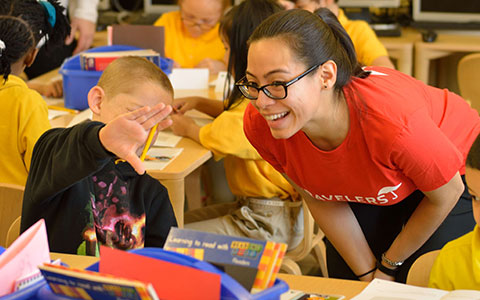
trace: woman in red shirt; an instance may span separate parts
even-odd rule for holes
[[[351,279],[370,280],[377,277],[405,282],[409,267],[418,256],[428,251],[441,248],[445,243],[471,230],[474,225],[469,195],[464,186],[465,156],[480,130],[480,117],[461,97],[447,91],[428,86],[398,71],[380,67],[361,68],[357,62],[352,42],[334,15],[328,12],[322,14],[323,19],[304,10],[290,10],[273,15],[262,23],[250,37],[246,76],[237,83],[244,96],[252,100],[244,115],[244,129],[247,137],[263,158],[284,175],[304,197],[314,218],[327,237],[327,263],[330,276]]]

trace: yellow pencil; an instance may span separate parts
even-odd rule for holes
[[[153,138],[153,137],[158,126],[158,122],[150,131],[144,148],[140,157],[141,161],[144,161],[145,158],[148,150],[152,142]]]
[[[73,109],[71,109],[60,106],[52,105],[48,105],[48,109],[64,111],[68,112],[72,114],[76,114],[80,111]]]

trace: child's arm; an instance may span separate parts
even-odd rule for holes
[[[115,145],[122,144],[126,140],[122,137],[132,135],[127,126],[118,126],[124,123],[132,125],[129,119],[134,118],[138,126],[133,125],[134,129],[140,126],[146,135],[156,120],[162,120],[171,110],[170,106],[166,107],[162,104],[163,110],[158,114],[159,108],[143,108],[119,117],[106,126],[99,122],[84,122],[70,128],[59,128],[50,130],[41,136],[34,148],[30,170],[25,191],[25,196],[29,205],[40,205],[45,204],[57,194],[65,190],[79,181],[101,169],[114,157],[113,151],[120,152]],[[159,131],[169,124],[170,120],[160,122]],[[104,133],[107,141],[99,139],[101,129],[106,129]],[[108,137],[114,141],[108,141]],[[121,152],[121,158],[125,158]]]
[[[195,109],[199,111],[207,114],[214,118],[221,114],[224,110],[224,106],[222,101],[215,100],[202,97],[192,96],[194,97],[187,97],[179,98],[175,99],[173,105],[176,110],[176,112],[183,113],[187,112],[189,110]]]
[[[171,118],[172,118],[173,123],[171,128],[174,134],[181,136],[189,137],[199,143],[200,143],[200,126],[198,126],[192,118],[185,116],[181,114],[172,114]]]
[[[158,123],[158,130],[162,130],[171,125],[172,121],[165,118],[172,112],[172,107],[161,103],[152,108],[148,107],[141,108],[129,113],[118,116],[99,131],[99,137],[100,141],[105,148],[120,158],[126,160],[139,174],[143,174],[145,170],[144,166],[139,157],[139,151],[141,152],[146,141],[151,128]]]

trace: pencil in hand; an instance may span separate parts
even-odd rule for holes
[[[148,150],[149,150],[151,144],[156,131],[158,126],[158,122],[150,131],[146,141],[145,146],[140,157],[140,160],[143,161],[144,161]]]

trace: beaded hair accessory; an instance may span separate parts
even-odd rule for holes
[[[4,42],[2,41],[4,40],[0,40],[0,57],[2,56],[4,51],[6,48],[6,46]]]
[[[39,0],[38,3],[42,5],[47,13],[48,17],[48,19],[47,19],[52,28],[55,26],[56,20],[56,12],[55,8],[50,2],[42,0]]]

